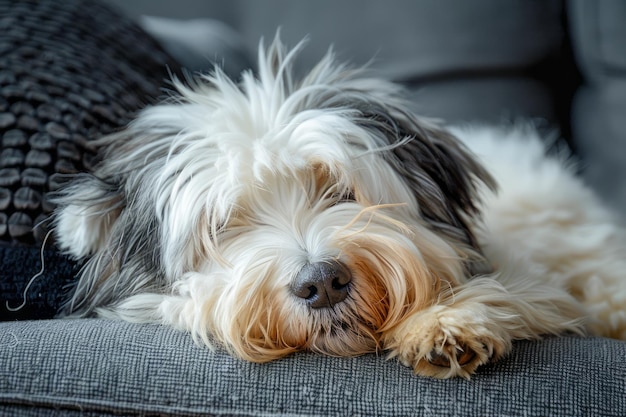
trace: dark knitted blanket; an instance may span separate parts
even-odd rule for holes
[[[48,318],[53,316],[69,291],[79,267],[56,251],[52,239],[48,240],[44,254],[45,268],[28,287],[29,282],[41,270],[40,250],[48,229],[47,220],[54,208],[47,197],[75,173],[88,170],[93,166],[95,155],[89,144],[91,140],[111,132],[127,123],[134,112],[159,97],[169,71],[178,71],[176,64],[149,36],[130,20],[99,2],[75,0],[0,0],[0,315],[0,319]]]

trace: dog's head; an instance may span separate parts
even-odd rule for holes
[[[61,206],[56,224],[59,243],[72,254],[89,257],[74,298],[74,307],[87,312],[108,305],[114,311],[178,323],[206,341],[215,338],[240,357],[260,362],[302,349],[343,356],[376,350],[382,333],[399,324],[405,316],[434,303],[442,290],[459,283],[461,277],[474,273],[482,259],[471,225],[478,214],[477,193],[482,184],[492,185],[490,177],[455,138],[432,123],[414,117],[400,98],[397,86],[336,64],[330,53],[303,79],[294,81],[291,66],[299,48],[287,52],[277,39],[267,51],[260,49],[258,78],[245,72],[237,85],[218,71],[187,85],[175,82],[179,95],[170,101],[145,110],[126,130],[102,142],[104,159],[93,176],[81,176],[58,200]]]

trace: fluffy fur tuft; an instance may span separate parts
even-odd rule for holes
[[[301,45],[288,51],[277,38],[267,50],[260,46],[258,76],[246,71],[237,85],[217,69],[187,85],[175,80],[177,94],[167,101],[144,110],[125,130],[97,142],[103,160],[92,173],[80,175],[58,195],[55,231],[59,246],[75,257],[86,261],[74,294],[63,314],[75,316],[100,315],[128,320],[165,323],[190,332],[199,343],[223,346],[234,355],[257,363],[272,360],[302,349],[342,357],[384,350],[420,374],[440,377],[469,376],[478,366],[509,353],[513,340],[567,332],[583,332],[586,314],[591,332],[626,339],[626,291],[623,235],[607,213],[560,158],[547,157],[539,137],[529,128],[448,130],[413,115],[400,97],[400,87],[335,63],[331,52],[301,80],[293,79],[291,67]]]

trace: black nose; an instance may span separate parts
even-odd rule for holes
[[[336,304],[342,302],[347,297],[351,276],[350,271],[341,263],[337,261],[329,261],[327,262],[321,262],[311,263],[304,266],[297,275],[291,287],[293,294],[305,300],[311,308],[321,308],[332,307]]]

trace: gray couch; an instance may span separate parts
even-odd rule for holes
[[[137,325],[102,320],[38,321],[5,323],[0,334],[0,416],[159,415],[205,416],[484,416],[625,416],[626,344],[605,339],[551,338],[540,342],[518,342],[512,355],[499,363],[483,367],[473,379],[438,380],[415,377],[408,368],[374,355],[348,359],[329,358],[308,354],[297,354],[283,360],[263,365],[241,362],[221,352],[211,352],[194,344],[186,334],[153,325]]]
[[[214,31],[196,31],[192,40],[196,45],[206,44],[206,54],[185,54],[189,45],[172,45],[189,67],[198,70],[207,69],[205,57],[221,59],[225,44],[242,48],[254,59],[260,37],[271,40],[279,26],[284,40],[293,45],[308,35],[308,45],[299,61],[299,69],[309,68],[333,45],[339,58],[360,65],[370,63],[379,75],[407,84],[412,93],[416,111],[426,116],[440,117],[451,123],[483,121],[494,123],[531,118],[558,128],[578,153],[582,174],[604,199],[622,214],[626,215],[626,138],[623,116],[626,112],[626,3],[620,0],[427,0],[386,2],[351,0],[336,1],[238,0],[179,0],[175,3],[151,0],[110,0],[139,21],[146,15],[185,20],[213,19],[228,25],[239,36],[230,42],[213,42]],[[149,26],[158,37],[158,25]],[[235,54],[237,64],[241,62],[241,54]]]
[[[310,33],[310,42],[303,55],[300,69],[312,65],[332,42],[339,56],[361,65],[374,57],[373,69],[382,75],[408,84],[417,111],[425,115],[440,117],[454,123],[470,121],[503,122],[531,117],[547,129],[558,128],[581,160],[581,173],[620,214],[626,211],[626,63],[626,5],[620,0],[576,1],[538,0],[430,0],[389,2],[356,0],[303,2],[271,0],[192,1],[115,0],[122,11],[139,22],[189,69],[206,70],[202,54],[223,62],[229,72],[247,65],[261,35],[270,40],[279,24],[284,38],[291,45]],[[569,336],[516,343],[511,357],[483,367],[471,381],[459,379],[442,381],[417,377],[394,360],[375,355],[346,359],[324,357],[303,353],[264,365],[246,363],[195,345],[187,334],[154,325],[138,325],[98,319],[78,320],[21,320],[0,309],[8,321],[0,322],[0,416],[99,415],[330,416],[549,416],[626,416],[626,342]],[[38,270],[38,244],[12,240],[0,248],[1,284],[19,276],[9,269],[17,253],[24,277]],[[34,305],[46,297],[45,282],[70,282],[76,268],[54,253],[45,253],[53,271],[32,286],[30,293],[40,295],[27,301]],[[209,18],[194,35],[186,39],[167,29],[181,22],[146,19],[142,15],[162,16],[170,19]],[[100,125],[90,127],[92,133],[107,129]],[[20,318],[50,317],[34,313]]]

